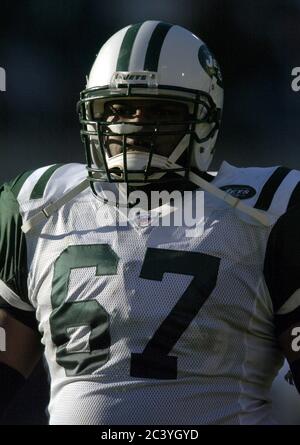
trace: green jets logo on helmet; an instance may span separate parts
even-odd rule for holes
[[[223,87],[223,83],[222,78],[221,71],[217,61],[209,50],[206,45],[202,45],[199,50],[198,55],[199,60],[201,65],[207,74],[212,78],[216,78],[217,84],[221,87]]]

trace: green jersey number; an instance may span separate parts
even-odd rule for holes
[[[98,245],[76,245],[67,247],[55,262],[51,298],[53,311],[50,317],[50,324],[53,342],[57,348],[56,357],[57,363],[65,368],[68,376],[89,374],[103,366],[109,360],[110,340],[110,318],[106,310],[94,299],[72,302],[66,302],[70,276],[72,269],[90,267],[96,267],[96,276],[111,275],[117,274],[118,258],[116,254],[109,245],[104,244]],[[215,287],[219,267],[220,259],[203,253],[151,248],[147,248],[139,279],[162,281],[165,272],[194,276],[191,283],[153,335],[141,353],[132,353],[130,371],[131,377],[165,379],[177,379],[177,357],[170,355],[172,349],[198,313],[200,309]],[[68,346],[73,332],[80,327],[85,327],[89,333],[86,347],[84,351],[72,352]]]
[[[79,268],[96,267],[96,276],[105,275],[113,275],[117,273],[118,258],[109,245],[104,244],[98,245],[78,245],[70,246],[64,250],[55,263],[54,270],[51,298],[53,311],[50,317],[50,323],[52,339],[57,348],[56,355],[57,363],[64,367],[68,376],[90,374],[108,361],[110,345],[109,314],[97,301],[92,299],[87,301],[66,302],[71,271]],[[72,332],[78,327],[87,327],[89,332],[88,347],[86,351],[78,352],[71,352],[68,348]]]

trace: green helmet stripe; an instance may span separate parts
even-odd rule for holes
[[[130,27],[127,31],[123,39],[120,49],[117,62],[116,71],[128,71],[130,59],[131,54],[133,45],[138,32],[142,24],[141,22]]]
[[[30,198],[31,199],[39,199],[43,197],[44,191],[47,184],[50,178],[57,169],[64,165],[65,164],[55,164],[47,169],[42,175],[35,185],[31,193]]]
[[[157,71],[162,46],[166,36],[169,30],[173,25],[166,23],[160,22],[156,27],[153,32],[149,42],[146,54],[144,66],[144,70],[151,71]]]

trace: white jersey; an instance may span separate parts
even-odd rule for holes
[[[51,379],[50,424],[169,424],[272,424],[269,389],[283,361],[274,333],[274,306],[265,281],[263,271],[268,238],[273,227],[252,226],[223,201],[205,193],[204,232],[196,236],[186,237],[186,227],[168,227],[133,224],[118,226],[110,224],[117,208],[96,198],[89,187],[25,236],[19,233],[20,223],[28,220],[47,204],[54,201],[85,178],[85,167],[79,163],[41,168],[22,176],[2,189],[1,201],[10,202],[16,226],[6,232],[18,231],[19,256],[12,266],[14,274],[7,272],[8,268],[1,267],[0,293],[3,302],[23,311],[35,311]],[[285,213],[300,179],[300,172],[276,168],[235,168],[224,162],[219,173],[213,180],[214,184],[244,199],[246,204],[270,211],[277,217]],[[15,251],[2,241],[0,253],[2,258],[12,256]],[[102,196],[113,185],[103,183]],[[13,217],[6,216],[6,226]]]

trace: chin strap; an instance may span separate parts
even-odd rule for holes
[[[192,172],[189,172],[189,180],[197,185],[207,192],[229,204],[230,206],[239,210],[253,219],[262,225],[268,227],[273,223],[269,215],[265,212],[246,205],[239,199],[220,189],[211,183]],[[70,201],[89,186],[90,180],[87,178],[75,187],[68,191],[61,197],[57,201],[51,202],[47,205],[35,215],[25,221],[21,228],[24,233],[26,234],[36,226],[50,218],[57,210]],[[178,175],[184,176],[185,172],[177,172]]]

